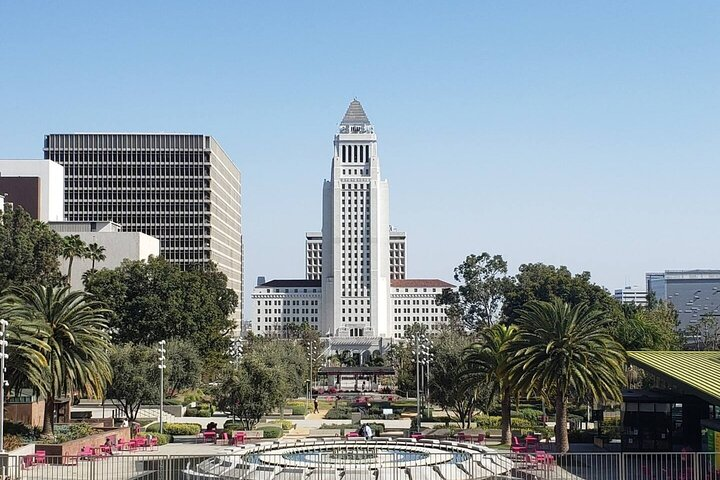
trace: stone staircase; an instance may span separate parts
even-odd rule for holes
[[[150,408],[146,409],[142,407],[138,412],[137,419],[151,419],[159,421],[160,408]],[[176,422],[177,418],[173,415],[165,412],[163,414],[163,423],[169,423]]]

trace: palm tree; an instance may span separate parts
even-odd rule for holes
[[[73,262],[75,258],[86,258],[88,246],[80,239],[79,235],[71,235],[63,238],[63,258],[68,261],[68,271],[66,281],[67,285],[70,285]]]
[[[97,244],[98,243],[92,243],[87,245],[86,258],[91,259],[91,271],[94,272],[95,270],[95,265],[96,261],[99,262],[106,260],[105,251],[105,247]]]
[[[465,366],[463,376],[470,382],[491,382],[500,393],[501,401],[501,444],[508,444],[511,440],[511,403],[514,385],[510,382],[508,364],[510,355],[509,346],[517,334],[517,328],[512,325],[496,324],[483,330],[479,334],[479,341],[474,343],[465,350]]]
[[[569,446],[566,426],[568,401],[575,400],[605,401],[622,399],[620,391],[624,382],[625,350],[611,335],[611,320],[600,311],[592,310],[585,302],[572,307],[561,300],[557,299],[551,302],[532,301],[525,305],[516,322],[519,332],[509,348],[512,353],[509,363],[511,379],[521,391],[533,392],[549,400],[554,400],[556,415],[555,435],[558,452],[568,452]]]
[[[6,336],[7,343],[6,352],[8,356],[6,362],[7,372],[6,376],[9,386],[13,389],[27,387],[40,391],[44,391],[46,384],[46,371],[47,365],[45,354],[49,348],[46,340],[46,331],[44,323],[34,318],[29,318],[23,314],[19,300],[11,294],[5,294],[0,299],[0,319],[7,321]]]
[[[22,314],[25,318],[33,318],[45,324],[47,348],[45,355],[46,364],[45,411],[43,435],[52,436],[54,421],[54,408],[55,400],[64,395],[78,394],[92,396],[101,396],[111,377],[111,369],[108,357],[110,342],[105,316],[107,312],[100,303],[84,292],[80,291],[70,291],[68,287],[58,288],[42,286],[30,286],[13,290],[20,302]]]

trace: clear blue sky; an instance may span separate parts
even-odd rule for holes
[[[590,270],[597,282],[610,288],[642,283],[646,271],[674,268],[719,267],[720,37],[720,2],[605,1],[333,2],[41,2],[0,0],[0,157],[41,157],[43,135],[50,132],[95,131],[170,131],[206,133],[216,137],[242,171],[246,274],[248,287],[260,273],[274,278],[303,276],[304,231],[320,228],[322,180],[329,175],[332,137],[350,99],[360,98],[379,136],[382,173],[390,182],[392,224],[409,233],[409,276],[452,279],[452,270],[468,253],[487,251],[504,255],[514,271],[520,263],[539,261],[566,265],[573,271]]]

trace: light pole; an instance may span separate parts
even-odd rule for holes
[[[415,333],[414,338],[415,347],[416,375],[416,416],[417,414],[416,423],[416,431],[420,433],[421,418],[420,395],[420,351],[419,347],[420,335]]]
[[[243,352],[242,341],[242,337],[234,337],[231,341],[231,345],[230,354],[233,359],[232,362],[237,370],[240,366],[241,360]]]
[[[5,371],[6,369],[5,364],[8,357],[6,350],[8,343],[6,339],[6,330],[9,323],[4,319],[0,319],[0,453],[5,454],[4,441],[4,403],[6,382],[5,377]]]
[[[164,371],[166,367],[165,362],[166,358],[165,355],[166,351],[165,347],[166,341],[162,340],[158,342],[160,346],[158,350],[159,354],[160,354],[159,358],[160,380],[160,401],[159,424],[159,431],[162,435],[163,431],[163,425],[164,391]]]
[[[425,399],[426,407],[429,407],[430,402],[429,398],[430,392],[430,365],[433,355],[430,350],[432,343],[429,337],[424,337],[425,342],[422,346],[422,351],[424,358],[423,363],[425,370],[424,387],[425,385]]]
[[[308,383],[306,394],[306,413],[310,412],[309,411],[309,401],[312,393],[313,371],[313,363],[315,352],[315,346],[311,340],[307,346],[308,370],[309,368],[307,384]]]

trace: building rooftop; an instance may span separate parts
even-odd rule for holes
[[[262,288],[264,287],[268,288],[272,287],[274,288],[285,287],[321,287],[321,280],[288,279],[278,279],[269,281],[257,286],[257,288]]]
[[[438,279],[392,279],[391,282],[391,287],[396,288],[416,288],[420,287],[443,288],[454,288],[454,285]]]
[[[697,396],[715,405],[720,405],[720,352],[700,351],[627,351],[629,362],[666,381],[684,393]]]
[[[340,124],[347,126],[369,125],[371,124],[360,102],[355,98],[350,104]]]

